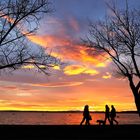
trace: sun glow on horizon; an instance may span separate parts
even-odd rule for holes
[[[46,107],[48,106],[40,107],[42,108],[35,106],[37,107],[17,107],[19,106],[15,107],[10,107],[6,106],[4,107],[0,107],[0,111],[83,111],[84,107],[84,105],[88,104],[88,102],[82,106],[75,106],[65,107],[67,106],[63,107],[58,107],[60,106],[56,107],[57,106],[53,107]],[[128,104],[126,105],[118,103],[119,104],[115,103],[117,104],[112,103],[108,103],[108,104],[110,107],[110,109],[112,104],[113,104],[118,112],[125,111],[136,111],[136,108],[134,108],[134,104],[132,104],[127,110],[126,107]],[[92,111],[105,111],[105,107],[104,105],[98,106],[93,106],[89,105],[89,110]]]

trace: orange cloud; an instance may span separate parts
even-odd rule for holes
[[[43,84],[45,83],[40,84],[42,83],[36,84],[31,84],[31,86],[42,87],[63,87],[76,86],[81,85],[84,83],[82,82],[57,82],[55,83],[47,83]]]
[[[60,20],[55,18],[54,19],[52,18],[48,19],[47,23],[47,27],[51,29],[53,31],[49,34],[39,35],[30,35],[26,37],[32,42],[46,48],[47,48],[48,53],[51,49],[51,54],[52,56],[60,58],[61,60],[66,62],[70,61],[78,63],[86,65],[86,67],[93,66],[98,68],[99,67],[105,67],[111,62],[104,57],[103,58],[103,53],[102,55],[98,54],[95,54],[93,49],[90,49],[83,45],[79,44],[79,40],[77,41],[74,36],[76,36],[73,34],[75,31],[76,34],[79,30],[80,32],[80,26],[78,22],[75,18],[72,17],[68,19],[68,22],[64,23]],[[74,32],[70,32],[72,29]]]
[[[48,35],[41,36],[37,35],[31,35],[33,36],[28,36],[28,39],[33,42],[37,44],[47,48],[51,48],[52,50],[51,56],[52,55],[58,57],[64,61],[70,60],[78,62],[81,62],[87,64],[91,64],[96,67],[106,67],[109,62],[109,60],[106,60],[103,56],[97,55],[92,55],[92,50],[84,46],[78,44],[72,40],[67,39],[63,39],[59,37]]]
[[[26,65],[21,67],[24,69],[32,69],[37,68],[33,65]],[[55,70],[60,70],[60,66],[58,65],[50,67]],[[45,68],[45,66],[43,65],[38,66],[41,68]]]
[[[56,46],[61,46],[70,45],[71,42],[68,40],[57,37],[56,36],[48,35],[41,36],[37,35],[30,35],[26,37],[28,38],[28,39],[34,43],[35,43],[42,46],[43,47],[50,48],[54,48]]]
[[[5,90],[16,90],[18,88],[15,86],[1,86],[0,89]]]
[[[96,67],[106,67],[107,65],[110,61],[105,59],[107,58],[106,57],[104,53],[104,57],[99,54],[97,55],[98,54],[93,54],[94,50],[95,49],[89,49],[84,46],[81,46],[81,51],[80,49],[81,57],[82,61],[85,62],[92,64]]]
[[[93,69],[90,69],[80,65],[68,65],[70,66],[66,66],[64,69],[64,73],[67,75],[72,75],[85,74],[95,75],[99,73],[99,72]]]

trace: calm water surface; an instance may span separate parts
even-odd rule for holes
[[[79,125],[82,119],[82,113],[55,113],[37,112],[0,112],[0,124],[19,124],[23,125],[27,124],[34,125]],[[140,124],[140,119],[138,115],[138,114],[118,113],[117,116],[119,117],[115,118],[118,120],[119,124]],[[104,113],[91,113],[92,119],[91,123],[92,125],[96,125],[97,124],[96,121],[98,119],[104,119]]]

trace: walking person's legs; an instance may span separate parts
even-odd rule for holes
[[[114,117],[114,120],[118,126],[118,122]]]
[[[105,116],[104,124],[106,125],[107,116],[106,118]]]
[[[113,125],[113,122],[114,118],[111,118],[110,121],[110,125]]]
[[[84,116],[80,124],[81,126],[85,120],[85,118]]]
[[[86,123],[84,124],[89,125],[90,125],[89,119],[86,119]]]
[[[111,121],[109,117],[107,118],[110,125]]]

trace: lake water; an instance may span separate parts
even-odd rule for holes
[[[37,112],[0,112],[0,124],[7,124],[14,125],[12,124],[29,125],[79,125],[82,119],[82,113],[55,113]],[[125,113],[118,113],[116,118],[120,125],[121,124],[140,124],[140,117],[137,115],[139,114]],[[96,121],[98,119],[104,119],[104,113],[91,113],[92,118],[91,123],[92,125],[96,125],[97,124]]]

